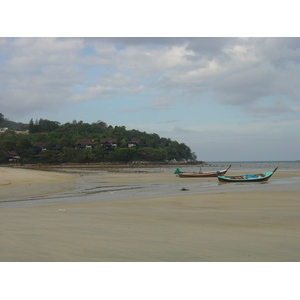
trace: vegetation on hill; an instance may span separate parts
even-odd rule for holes
[[[108,126],[105,122],[101,121],[92,124],[74,121],[70,123],[60,124],[59,122],[42,119],[36,120],[31,119],[29,124],[25,124],[13,122],[6,119],[0,113],[0,128],[6,127],[10,128],[0,134],[0,164],[8,160],[8,153],[12,151],[16,152],[20,158],[16,159],[21,163],[69,163],[108,162],[119,162],[142,161],[163,162],[173,160],[192,160],[197,158],[189,147],[183,143],[179,143],[168,138],[161,137],[155,133],[148,133],[135,130],[126,130],[125,126]],[[75,148],[75,144],[79,139],[91,140],[91,146],[88,148]],[[109,138],[117,140],[117,147],[104,147],[102,140]],[[141,146],[129,147],[127,142],[133,139],[137,139],[141,141]],[[28,134],[21,133],[15,130],[23,131],[28,129]]]
[[[0,114],[0,128],[2,127],[6,128],[5,127],[9,128],[13,130],[20,130],[20,131],[28,129],[28,124],[26,124],[19,122],[10,121],[9,119],[3,117],[5,116],[1,113]]]

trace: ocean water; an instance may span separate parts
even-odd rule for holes
[[[300,170],[300,161],[235,161],[233,162],[207,162],[207,165],[209,165],[209,167],[214,167],[212,168],[218,167],[223,169],[231,165],[230,171],[250,170],[257,170],[267,172],[273,171],[278,166],[278,170],[287,171],[295,171]]]
[[[154,167],[150,167],[144,166],[123,169],[124,172],[136,172],[159,173],[173,173],[177,167],[184,172],[199,172],[200,170],[204,172],[209,171],[213,171],[227,169],[230,164],[231,166],[228,172],[232,173],[233,172],[240,174],[242,173],[263,172],[269,172],[273,171],[277,166],[279,171],[300,171],[300,161],[212,161],[210,162],[206,162],[202,165],[191,165],[178,163],[178,165]]]

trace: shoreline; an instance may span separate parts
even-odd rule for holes
[[[13,168],[0,168],[1,199],[22,197],[26,194],[38,201],[42,199],[51,199],[51,205],[5,208],[0,208],[0,262],[40,261],[51,262],[57,261],[114,262],[128,261],[151,262],[157,261],[213,262],[276,261],[291,262],[300,260],[300,218],[299,185],[293,182],[293,191],[286,182],[293,180],[299,181],[299,171],[283,171],[274,174],[270,183],[250,186],[236,185],[217,186],[215,178],[208,178],[200,184],[199,179],[180,179],[173,174],[161,173],[140,173],[104,172],[75,174]],[[62,199],[53,197],[61,193],[79,201],[75,203],[58,203]],[[8,186],[5,181],[16,180]],[[187,192],[180,189],[184,186],[188,186]],[[76,195],[81,190],[82,195]]]
[[[173,196],[181,194],[210,194],[252,192],[253,183],[239,184],[240,183],[219,184],[217,177],[197,178],[180,178],[170,172],[171,169],[161,171],[160,169],[128,169],[118,168],[113,171],[105,169],[98,169],[80,168],[76,168],[56,170],[52,168],[47,171],[38,169],[18,168],[0,168],[0,185],[1,189],[0,200],[0,208],[11,207],[18,207],[44,205],[51,205],[52,202],[61,204],[68,203],[90,202],[122,199],[155,197],[168,195]],[[300,177],[300,172],[294,171],[283,171],[275,173],[269,181],[256,184],[255,189],[262,192],[267,191],[271,192],[290,191],[298,191],[298,186],[297,182]],[[229,170],[228,175],[235,174]]]

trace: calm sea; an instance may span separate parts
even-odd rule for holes
[[[248,173],[255,172],[269,172],[273,171],[277,166],[279,171],[300,171],[300,161],[233,161],[212,161],[210,162],[206,162],[202,165],[191,165],[178,163],[178,165],[167,166],[153,167],[142,166],[133,168],[124,169],[124,171],[129,172],[138,172],[136,171],[153,173],[157,172],[162,173],[173,173],[177,167],[182,171],[186,172],[211,171],[227,169],[230,164],[232,166],[228,172]]]
[[[256,170],[263,171],[267,172],[272,171],[278,166],[278,170],[285,171],[295,171],[300,170],[300,161],[236,161],[234,162],[206,162],[206,165],[203,166],[203,168],[225,168],[232,164],[230,171],[250,170]]]

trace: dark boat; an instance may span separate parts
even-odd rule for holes
[[[220,175],[225,175],[227,171],[228,171],[231,166],[231,164],[227,169],[223,170],[203,172],[194,172],[192,173],[182,172],[177,168],[174,173],[178,175],[181,178],[191,178],[208,177],[216,177]]]
[[[279,167],[276,167],[273,172],[268,172],[256,174],[248,174],[240,175],[222,176],[218,176],[219,183],[220,182],[254,182],[267,181],[275,172],[278,168]]]

